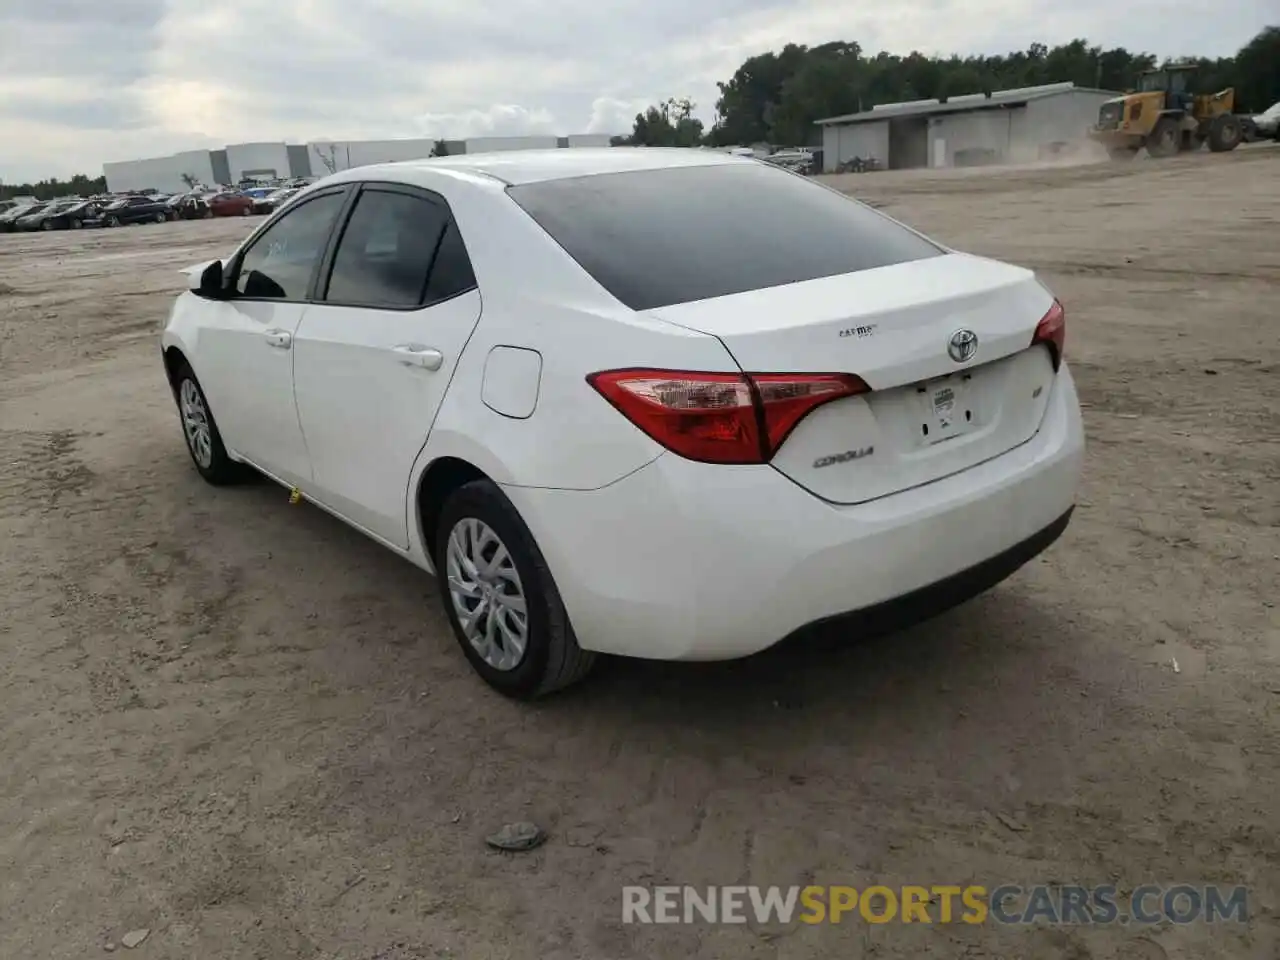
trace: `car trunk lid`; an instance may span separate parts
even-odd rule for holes
[[[809,413],[794,429],[771,460],[774,467],[817,496],[838,503],[862,503],[965,470],[1026,442],[1039,429],[1056,371],[1049,349],[1030,346],[1037,325],[1054,301],[1028,270],[964,254],[949,255],[658,309],[652,312],[669,322],[718,337],[746,373],[848,373],[857,375],[872,389],[868,393],[832,401]]]

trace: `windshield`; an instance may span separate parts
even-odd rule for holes
[[[1280,117],[1280,102],[1276,102],[1259,116],[1269,119]]]
[[[1155,91],[1161,91],[1165,89],[1167,83],[1168,75],[1162,71],[1155,73],[1147,74],[1141,77],[1139,89],[1144,92]]]
[[[633,310],[644,310],[855,272],[941,255],[941,248],[864,204],[770,164],[733,163],[605,174],[509,186],[507,193],[608,292]]]

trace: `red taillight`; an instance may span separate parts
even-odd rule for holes
[[[728,374],[645,369],[627,369],[595,373],[587,381],[636,426],[665,447],[691,460],[715,463],[763,463],[772,458],[786,437],[805,415],[825,403],[869,390],[861,378],[846,374]]]
[[[1065,311],[1061,303],[1055,299],[1049,310],[1039,322],[1032,339],[1032,345],[1042,343],[1047,345],[1050,351],[1055,372],[1060,365],[1063,357],[1065,345]]]
[[[847,374],[750,374],[749,378],[756,388],[763,408],[769,449],[766,460],[773,456],[793,429],[806,415],[819,406],[833,400],[868,392],[869,388],[859,377]]]

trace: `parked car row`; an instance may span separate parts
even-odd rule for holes
[[[14,206],[0,215],[0,232],[31,230],[77,229],[89,226],[100,226],[103,204],[92,200],[41,201],[34,204]]]
[[[169,219],[205,219],[222,216],[247,216],[255,212],[253,199],[241,193],[229,191],[206,192],[201,190],[175,196],[167,199],[166,210]]]
[[[307,184],[289,184],[244,191],[224,189],[198,189],[174,195],[146,194],[39,201],[26,200],[10,204],[0,212],[0,232],[75,229],[98,227],[115,227],[170,220],[270,214]]]
[[[1248,142],[1273,139],[1280,143],[1280,101],[1261,113],[1245,117],[1242,124],[1242,132],[1244,139]]]

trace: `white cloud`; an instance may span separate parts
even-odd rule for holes
[[[637,111],[668,96],[692,96],[705,123],[712,119],[717,88],[746,57],[787,43],[855,39],[869,51],[1000,52],[1085,36],[1095,43],[1168,53],[1230,54],[1265,24],[1258,0],[1225,0],[1208,34],[1199,0],[1075,0],[900,0],[890,5],[851,5],[841,0],[500,0],[165,0],[0,0],[0,177],[11,180],[100,170],[101,162],[249,140],[376,139],[418,135],[453,139],[484,135],[627,133]]]
[[[584,132],[596,134],[625,134],[631,131],[636,116],[659,98],[623,100],[611,97],[598,97],[591,103],[591,113]]]
[[[472,110],[455,113],[427,113],[415,118],[417,136],[429,138],[460,139],[488,136],[560,135],[554,117],[548,110],[530,110],[520,105],[499,105],[483,110]]]

